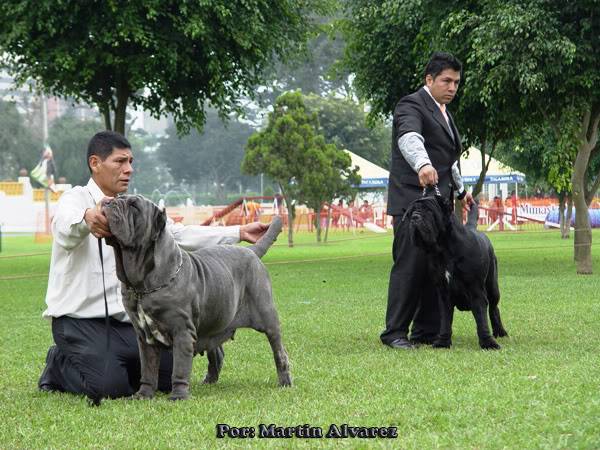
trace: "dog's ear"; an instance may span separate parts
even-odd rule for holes
[[[163,209],[155,208],[155,213],[153,230],[151,238],[154,241],[156,241],[166,225],[167,220],[166,215],[166,210],[164,207]]]

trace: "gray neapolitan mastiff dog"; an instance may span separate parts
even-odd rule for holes
[[[260,259],[275,240],[282,228],[281,218],[275,217],[268,230],[255,245],[248,247],[228,245],[213,246],[190,252],[180,249],[170,233],[165,230],[166,213],[150,201],[139,195],[125,195],[104,203],[103,209],[113,235],[106,243],[114,247],[118,279],[122,282],[123,303],[137,333],[141,364],[141,385],[134,398],[152,398],[157,388],[161,347],[173,348],[172,400],[185,399],[190,396],[190,379],[194,354],[208,352],[208,369],[204,383],[217,382],[224,356],[222,344],[232,338],[237,327],[249,327],[266,334],[273,352],[280,386],[291,386],[287,352],[282,343],[278,316],[273,300],[269,274]]]
[[[502,323],[498,306],[500,297],[497,260],[492,244],[485,234],[477,231],[478,205],[474,203],[471,207],[466,225],[462,224],[454,214],[449,200],[439,195],[431,195],[413,201],[403,216],[403,226],[410,235],[413,244],[421,248],[428,256],[430,281],[436,285],[440,304],[441,322],[439,334],[433,343],[434,347],[447,348],[451,346],[452,325],[454,307],[462,311],[471,310],[475,320],[480,347],[484,349],[501,349],[494,337],[503,337],[508,335]],[[488,313],[492,327],[492,334],[489,328],[486,313]]]

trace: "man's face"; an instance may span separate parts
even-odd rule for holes
[[[460,81],[460,73],[452,69],[445,69],[434,78],[430,75],[427,75],[425,80],[426,84],[435,100],[441,104],[449,104],[453,99],[457,92]]]
[[[96,155],[92,155],[88,161],[92,170],[92,177],[105,195],[113,197],[120,193],[127,191],[133,170],[132,164],[133,160],[131,149],[127,148],[114,148],[112,153],[103,161]]]

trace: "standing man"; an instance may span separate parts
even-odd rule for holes
[[[381,335],[382,342],[392,348],[411,349],[417,344],[432,343],[439,330],[440,321],[437,295],[431,283],[427,281],[427,264],[426,255],[411,243],[408,234],[400,232],[402,217],[409,204],[422,196],[424,187],[437,185],[442,196],[450,198],[454,190],[465,206],[473,202],[472,195],[464,190],[457,163],[461,150],[460,136],[446,107],[455,97],[461,78],[462,65],[451,53],[435,52],[425,68],[424,79],[425,85],[417,91],[401,99],[395,108],[393,120],[393,136],[387,214],[393,216],[394,237],[393,250],[393,265],[390,276],[386,317],[386,329]],[[410,339],[408,339],[409,325],[413,322]]]
[[[102,242],[103,266],[101,265],[98,239],[111,236],[108,222],[101,209],[102,201],[127,191],[133,172],[133,156],[129,142],[119,134],[109,130],[96,134],[90,141],[87,152],[87,164],[92,176],[86,186],[77,186],[63,194],[58,203],[52,223],[53,245],[46,298],[47,308],[43,315],[51,320],[54,345],[48,350],[45,367],[38,383],[41,391],[63,391],[82,394],[92,397],[106,396],[112,398],[132,395],[138,390],[140,379],[140,364],[136,334],[122,304],[121,284],[117,277],[113,248]],[[232,244],[243,240],[254,243],[266,230],[268,225],[254,222],[244,226],[218,227],[185,226],[171,223],[166,226],[182,249],[190,250],[217,244]],[[158,388],[164,391],[171,390],[172,356],[171,352],[163,352],[160,366]],[[103,270],[110,323],[110,349],[107,354],[103,279]]]

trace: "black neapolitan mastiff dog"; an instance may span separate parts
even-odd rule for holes
[[[440,302],[441,322],[439,333],[433,344],[434,347],[447,348],[451,346],[452,325],[454,306],[462,311],[471,310],[475,319],[480,348],[485,349],[501,349],[494,338],[507,336],[501,320],[498,304],[500,299],[497,260],[491,243],[485,234],[477,231],[478,208],[477,204],[472,204],[465,227],[459,221],[452,210],[449,200],[439,195],[431,195],[413,201],[402,218],[413,244],[424,250],[428,256],[431,281],[436,285]],[[490,332],[486,312],[488,311],[494,336]]]
[[[208,247],[192,252],[181,250],[166,227],[166,213],[150,201],[139,195],[124,195],[104,203],[103,209],[113,235],[107,242],[115,251],[117,275],[122,284],[123,303],[137,333],[141,364],[141,386],[133,398],[152,398],[157,388],[160,353],[164,347],[173,348],[173,364],[171,400],[187,399],[190,395],[190,380],[193,356],[198,353],[208,352],[208,369],[204,383],[215,383],[218,379],[224,356],[222,344],[232,338],[237,327],[249,327],[266,334],[273,352],[280,386],[291,386],[291,380],[287,353],[282,343],[278,316],[273,300],[269,274],[260,259],[275,240],[282,228],[281,218],[275,217],[268,230],[255,245],[248,247],[225,245]]]

